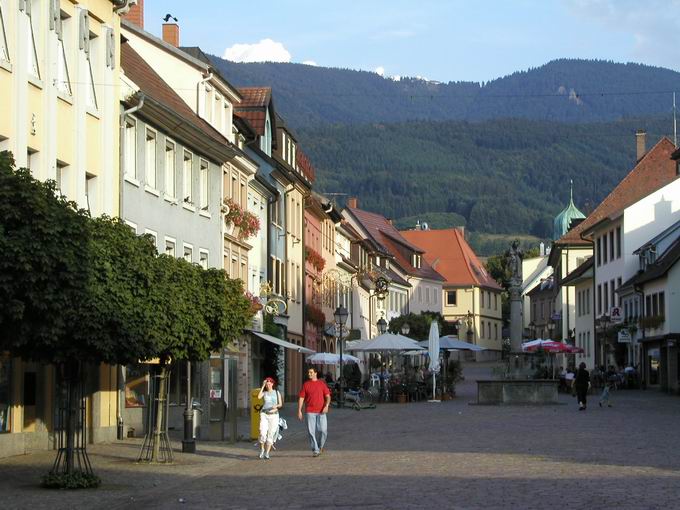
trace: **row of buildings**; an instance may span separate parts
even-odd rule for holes
[[[577,210],[572,200],[556,219],[553,248],[523,262],[525,305],[524,324],[526,337],[563,339],[583,349],[584,353],[575,355],[575,363],[585,362],[589,368],[614,365],[620,369],[625,366],[635,366],[643,384],[647,387],[675,393],[680,390],[680,316],[680,263],[680,152],[671,140],[663,138],[647,151],[645,132],[637,132],[637,160],[632,170],[587,217]]]
[[[229,417],[248,408],[248,391],[265,377],[272,345],[279,351],[275,367],[283,394],[294,398],[302,384],[305,354],[339,351],[333,315],[340,304],[350,312],[347,327],[351,339],[368,339],[377,335],[377,322],[412,312],[438,311],[471,341],[487,348],[486,357],[497,357],[501,350],[501,290],[467,244],[461,229],[398,231],[387,218],[361,209],[353,198],[341,209],[314,189],[315,171],[294,133],[277,112],[271,87],[234,87],[200,48],[182,46],[177,23],[163,24],[161,39],[145,30],[143,0],[0,0],[0,150],[11,150],[18,166],[29,168],[37,179],[55,181],[61,193],[95,216],[104,214],[123,219],[137,234],[151,236],[159,252],[210,268],[223,268],[230,278],[241,279],[256,312],[251,326],[236,343],[193,367],[190,388],[185,364],[173,365],[169,393],[170,427],[180,428],[188,392],[200,410],[200,438],[223,439]],[[0,457],[53,446],[57,392],[54,368],[31,363],[0,353]],[[147,406],[148,366],[142,363],[127,367],[93,366],[86,382],[88,438],[93,441],[112,440],[121,424],[126,435],[141,435]]]

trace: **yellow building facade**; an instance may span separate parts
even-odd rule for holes
[[[128,8],[129,0],[0,0],[0,151],[8,150],[13,154],[17,167],[27,167],[38,180],[54,180],[63,194],[93,215],[118,216],[120,183],[119,162],[119,81],[120,17]],[[31,448],[48,448],[53,446],[56,389],[54,367],[25,362],[0,356],[0,457],[22,453]],[[113,366],[91,367],[86,383],[88,436],[94,441],[115,437],[117,413],[117,372]]]

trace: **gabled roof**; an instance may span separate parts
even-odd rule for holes
[[[272,91],[271,87],[243,87],[238,89],[242,97],[241,103],[235,106],[235,115],[247,120],[258,136],[264,136],[267,113],[269,109],[272,134],[272,144],[276,146],[276,117],[273,105]]]
[[[136,84],[144,95],[153,100],[172,114],[179,116],[186,122],[202,133],[210,141],[221,145],[233,153],[238,151],[231,143],[206,121],[198,116],[182,99],[126,41],[121,46],[121,66],[126,76]]]
[[[638,274],[621,285],[621,288],[633,285],[637,285],[651,281],[664,276],[680,259],[680,235],[673,243],[653,264],[649,264],[644,272]]]
[[[424,254],[423,249],[410,243],[384,216],[356,208],[347,207],[346,209],[365,229],[373,242],[379,247],[381,252],[392,256],[395,263],[401,267],[404,272],[412,276],[440,281],[445,281],[444,277],[432,268],[427,259],[423,257],[420,268],[415,268],[411,263],[410,253]]]
[[[409,241],[421,247],[424,251],[424,256],[434,269],[444,277],[446,285],[467,286],[471,285],[496,290],[502,290],[501,286],[492,278],[465,239],[463,232],[459,229],[429,230],[415,230],[401,231],[402,235]]]
[[[664,137],[643,156],[629,173],[609,194],[586,219],[555,242],[556,245],[587,245],[591,242],[580,237],[599,223],[607,219],[612,218],[629,206],[678,178],[676,171],[676,165],[670,156],[676,151],[671,139]]]

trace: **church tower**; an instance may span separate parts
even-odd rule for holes
[[[560,238],[571,228],[581,220],[585,219],[585,215],[575,207],[573,200],[573,180],[570,180],[570,201],[566,208],[561,211],[554,219],[553,240],[556,240]],[[575,221],[577,222],[573,225],[572,225]]]

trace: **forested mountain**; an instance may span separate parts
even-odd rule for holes
[[[635,130],[646,129],[649,147],[672,130],[672,91],[680,89],[680,73],[647,65],[564,59],[485,83],[453,82],[444,84],[415,79],[391,80],[370,72],[276,63],[238,64],[214,58],[223,73],[236,86],[273,86],[275,106],[293,129],[317,170],[317,186],[320,191],[358,197],[360,206],[393,218],[401,228],[415,225],[416,221],[426,221],[435,228],[464,224],[474,247],[483,255],[492,254],[508,244],[505,235],[529,234],[541,238],[551,237],[553,217],[569,202],[569,179],[573,179],[576,205],[587,215],[635,164]]]
[[[500,118],[523,118],[556,121],[579,122],[608,121],[624,118],[668,113],[672,105],[672,91],[680,89],[680,73],[662,68],[630,63],[624,64],[602,61],[567,59],[556,60],[540,67],[523,71],[482,84],[473,82],[455,82],[443,83],[407,78],[395,81],[370,72],[285,63],[235,63],[213,57],[215,64],[235,86],[272,86],[277,108],[291,126],[300,127],[319,124],[389,122],[401,122],[409,120],[466,120],[473,121]]]
[[[394,219],[407,218],[407,223],[420,214],[449,212],[457,214],[449,219],[452,224],[460,224],[463,217],[468,230],[497,233],[530,233],[539,237],[551,236],[553,217],[568,204],[569,182],[573,178],[575,204],[586,213],[599,203],[635,164],[635,132],[637,128],[647,129],[650,148],[672,125],[663,119],[631,120],[609,123],[572,124],[516,119],[506,119],[473,123],[458,121],[441,122],[419,121],[404,123],[320,127],[298,130],[306,151],[315,163],[319,188],[327,192],[341,192],[359,198],[360,207],[376,211]]]

